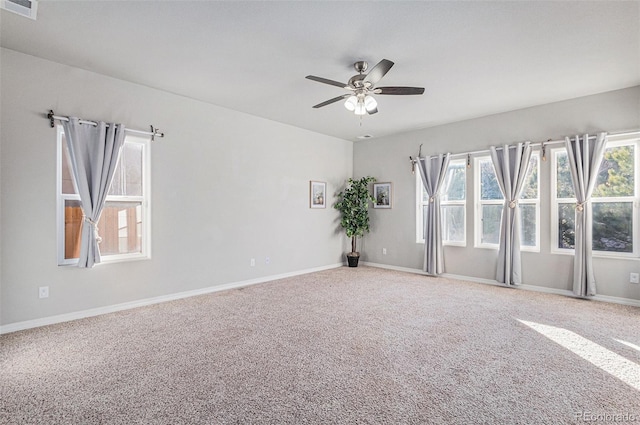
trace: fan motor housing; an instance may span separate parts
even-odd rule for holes
[[[363,74],[357,74],[350,78],[348,82],[348,86],[353,88],[356,89],[361,88],[365,88],[365,86],[369,86],[371,85],[363,81],[367,75]]]
[[[367,70],[368,66],[368,63],[365,61],[358,61],[354,63],[354,67],[355,69],[358,73],[362,73]]]

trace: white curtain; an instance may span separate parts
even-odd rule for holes
[[[443,185],[450,159],[450,155],[448,154],[441,154],[436,157],[426,158],[418,158],[418,164],[423,185],[429,197],[429,204],[426,210],[424,221],[425,252],[424,265],[424,271],[433,275],[437,275],[444,272],[444,263],[442,237],[442,227],[440,201],[440,191]]]
[[[573,139],[565,137],[565,145],[577,202],[575,217],[575,250],[573,284],[573,291],[576,296],[592,296],[596,294],[596,284],[593,271],[592,256],[592,207],[590,200],[597,179],[597,175],[604,155],[606,140],[606,133],[600,133],[590,139],[589,135],[577,136]]]
[[[500,152],[495,147],[491,147],[491,157],[496,173],[496,177],[504,197],[504,204],[502,212],[498,261],[496,276],[497,281],[511,285],[522,284],[520,245],[520,238],[521,222],[518,204],[521,191],[525,181],[531,155],[531,149],[529,142],[519,143],[515,146],[504,146]]]
[[[80,253],[78,267],[92,268],[95,263],[100,263],[97,226],[113,177],[125,136],[125,127],[121,124],[107,124],[100,121],[96,126],[89,124],[80,124],[78,118],[70,117],[68,122],[62,122],[69,152],[71,167],[76,183],[84,217],[82,227]]]

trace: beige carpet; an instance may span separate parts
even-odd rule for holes
[[[0,336],[0,424],[527,424],[581,423],[626,416],[640,422],[640,391],[518,320],[566,329],[637,366],[640,362],[640,309],[616,305],[365,267],[336,269],[249,287]]]

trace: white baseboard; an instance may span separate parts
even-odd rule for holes
[[[566,296],[576,298],[581,298],[575,296],[572,291],[531,285],[523,284],[512,288],[545,293]],[[640,300],[602,295],[597,295],[586,299],[597,301],[613,303],[631,306],[640,307]],[[442,277],[466,281],[505,287],[505,285],[495,280],[467,276],[444,273],[440,275]],[[362,262],[363,265],[380,268],[431,276],[422,270],[368,262]]]
[[[613,303],[620,304],[637,307],[640,307],[640,300],[631,299],[619,297],[610,296],[602,295],[596,295],[591,299],[598,301]]]
[[[308,269],[225,284],[134,301],[108,306],[91,309],[31,320],[13,323],[6,325],[0,326],[0,334],[4,334],[59,323],[111,313],[195,296],[243,287],[285,278],[342,267],[347,263],[337,263],[335,264]],[[602,295],[596,295],[590,300],[640,307],[640,300]],[[546,293],[571,297],[575,297],[571,291],[530,285],[520,285],[514,288],[519,289]],[[369,262],[361,262],[362,265],[429,276],[424,270]],[[494,280],[444,273],[442,277],[497,286],[505,286]]]
[[[4,334],[53,324],[71,321],[115,312],[171,301],[205,294],[239,288],[280,279],[332,269],[342,267],[344,263],[337,263],[330,265],[324,266],[292,272],[236,282],[160,296],[118,304],[58,315],[8,324],[0,327],[0,334]]]
[[[428,276],[430,276],[429,274],[420,269],[409,268],[397,266],[383,264],[379,263],[365,262],[360,262],[360,264],[373,267],[387,269],[391,270],[400,271]]]

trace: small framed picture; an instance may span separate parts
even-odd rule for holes
[[[310,208],[326,208],[326,182],[310,181]]]
[[[392,185],[389,181],[385,183],[374,183],[373,188],[373,195],[375,199],[374,208],[388,209],[392,208]]]

